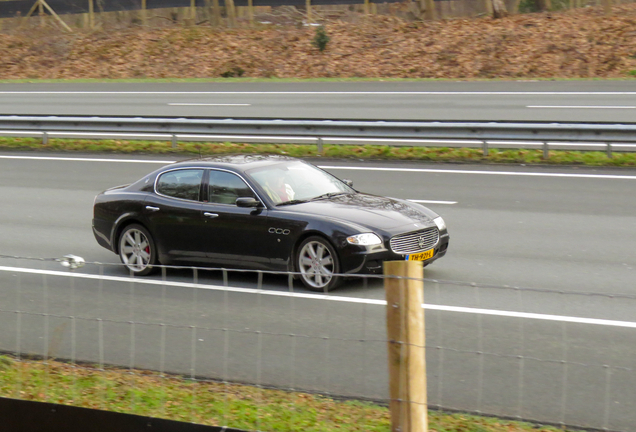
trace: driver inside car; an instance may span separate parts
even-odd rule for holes
[[[274,172],[267,176],[263,184],[264,189],[270,198],[277,204],[284,202],[290,201],[294,199],[295,193],[291,185],[285,182],[285,177],[278,172]]]

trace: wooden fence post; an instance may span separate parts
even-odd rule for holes
[[[219,0],[213,0],[213,25],[216,26],[220,26],[221,22],[221,15],[220,4]]]
[[[436,12],[434,0],[420,0],[420,8],[423,9],[424,13],[424,18],[427,20],[435,20],[436,18]]]
[[[38,2],[38,12],[40,20],[40,26],[43,27],[44,27],[45,23],[44,8],[42,2]]]
[[[55,12],[48,4],[45,0],[37,0],[26,15],[22,18],[22,22],[20,26],[24,25],[29,17],[33,14],[36,9],[39,9],[39,13],[42,20],[44,17],[43,12],[46,7],[49,12],[67,31],[72,32],[72,30]]]
[[[147,0],[141,0],[141,17],[143,27],[148,25],[147,4]]]
[[[423,305],[423,267],[421,261],[391,261],[384,264],[387,324],[389,373],[390,377],[390,407],[392,432],[426,432],[428,428],[426,382],[424,312]]]
[[[308,24],[312,22],[313,21],[312,16],[311,4],[311,0],[306,0],[306,10],[307,22]]]
[[[236,8],[234,2],[234,0],[225,0],[226,11],[228,19],[228,26],[231,27],[236,27],[237,23],[236,12]]]
[[[492,4],[492,0],[484,0],[484,6],[486,11],[487,16],[492,17],[494,12],[493,6]]]
[[[249,22],[249,26],[252,27],[254,26],[254,11],[253,0],[248,0],[248,12]]]
[[[88,4],[89,8],[89,28],[92,29],[93,29],[95,25],[94,12],[94,0],[89,0]]]

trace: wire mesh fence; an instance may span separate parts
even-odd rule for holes
[[[172,0],[124,1],[118,0],[94,1],[91,8],[91,0],[47,0],[51,9],[41,8],[31,14],[33,26],[43,25],[40,16],[50,17],[52,9],[70,28],[92,27],[88,18],[89,11],[93,10],[98,25],[104,28],[118,28],[136,26],[164,27],[178,25],[228,25],[232,8],[226,8],[225,0],[219,0],[223,23],[216,23],[212,16],[212,1],[198,0],[193,4],[190,0]],[[374,14],[394,16],[409,20],[420,20],[422,16],[418,1],[401,1],[395,0],[366,2],[362,0],[314,0],[310,2],[312,12],[307,14],[307,0],[253,0],[251,9],[247,0],[234,0],[236,24],[244,26],[253,25],[247,17],[251,14],[258,24],[283,24],[294,25],[308,20],[322,23],[337,20],[348,22],[358,22],[363,15]],[[435,16],[441,19],[483,16],[493,12],[490,0],[434,0]],[[9,29],[20,25],[20,20],[28,14],[37,0],[0,0],[0,19],[7,19],[4,28]],[[602,0],[553,0],[545,6],[553,11],[602,6]],[[539,12],[540,2],[529,0],[504,0],[505,7],[509,13],[526,13]],[[633,0],[616,0],[611,3],[615,5],[630,4]],[[49,20],[48,25],[55,26],[59,21]]]
[[[306,420],[294,415],[305,402],[299,394],[318,394],[329,398],[371,401],[386,405],[389,400],[385,301],[382,276],[350,276],[339,289],[325,294],[306,292],[290,273],[164,266],[153,276],[132,279],[119,264],[88,263],[80,269],[61,268],[59,260],[42,260],[5,257],[0,260],[0,351],[5,354],[0,371],[0,395],[137,413],[148,408],[155,417],[168,416],[176,410],[174,393],[178,388],[188,393],[188,409],[179,413],[181,420],[254,430],[272,430],[274,420],[299,428]],[[636,295],[602,292],[574,292],[424,279],[424,299],[429,407],[604,430],[630,431],[636,423],[635,398],[636,321],[634,314]],[[280,392],[273,397],[286,400],[287,412],[271,411],[269,388]],[[141,392],[144,379],[163,383],[163,391],[152,396]],[[68,392],[62,394],[52,376],[63,375]],[[246,395],[240,389],[247,389],[250,399],[259,402],[249,409],[243,403]],[[363,431],[370,416],[360,413],[359,426]],[[116,386],[129,389],[123,396],[114,394]]]

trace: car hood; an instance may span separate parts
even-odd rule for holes
[[[286,211],[305,213],[329,217],[366,226],[370,228],[377,228],[386,230],[415,223],[426,225],[430,225],[437,214],[425,207],[404,200],[358,193],[333,197],[328,199],[320,200],[283,207]]]

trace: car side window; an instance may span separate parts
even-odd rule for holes
[[[156,191],[161,194],[171,197],[190,200],[199,201],[200,195],[201,181],[203,177],[203,170],[199,169],[185,169],[181,170],[170,171],[161,175],[157,182]]]
[[[229,172],[221,171],[211,170],[209,180],[209,197],[208,199],[210,203],[231,204],[235,204],[237,198],[242,197],[249,197],[256,198],[255,195],[247,184],[237,175]]]

